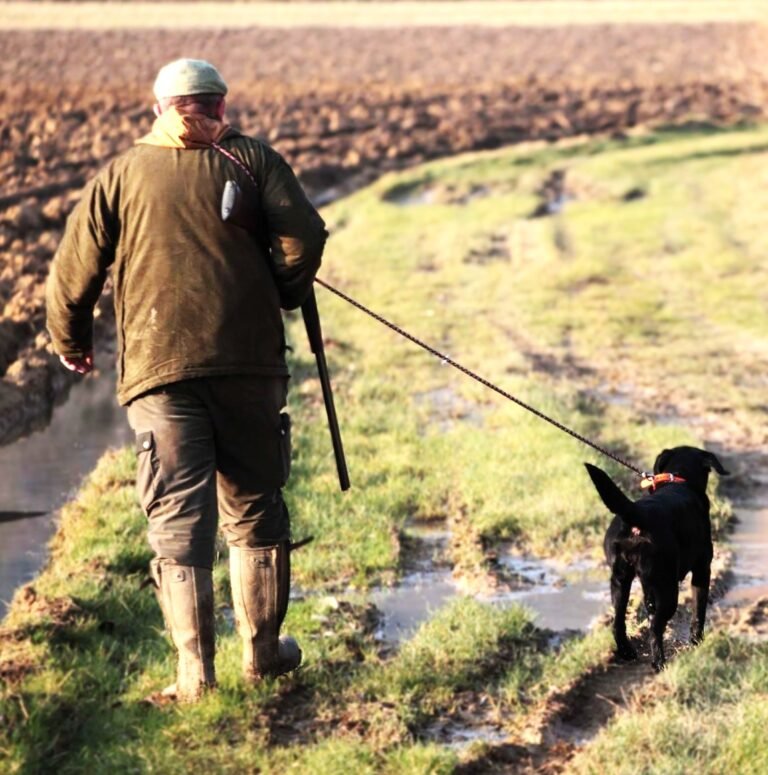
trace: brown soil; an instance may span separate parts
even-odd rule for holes
[[[193,54],[216,62],[231,84],[230,119],[247,132],[265,137],[287,157],[317,201],[326,201],[386,171],[438,156],[532,139],[554,139],[588,133],[617,133],[640,124],[702,120],[731,123],[762,116],[768,90],[766,30],[757,26],[735,24],[534,29],[429,28],[394,30],[302,30],[46,32],[0,32],[0,43],[5,54],[0,65],[0,173],[3,179],[0,218],[0,444],[44,422],[74,379],[47,350],[42,287],[65,220],[85,180],[150,126],[151,81],[158,67],[173,57]],[[103,341],[112,341],[108,296],[103,303]]]

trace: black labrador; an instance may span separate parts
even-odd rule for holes
[[[634,660],[638,655],[627,640],[625,619],[632,580],[636,575],[640,578],[646,608],[650,617],[650,641],[652,665],[659,672],[664,666],[663,634],[667,624],[677,609],[679,584],[688,572],[692,573],[693,616],[690,630],[691,644],[698,644],[702,639],[708,596],[713,548],[709,513],[710,505],[706,492],[709,470],[714,469],[720,476],[729,474],[714,454],[694,447],[682,446],[662,451],[654,463],[654,481],[649,488],[650,492],[634,502],[627,498],[605,472],[591,464],[584,464],[603,502],[616,515],[606,533],[604,544],[606,559],[612,570],[610,586],[614,613],[613,633],[618,657]]]

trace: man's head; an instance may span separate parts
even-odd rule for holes
[[[154,107],[155,114],[159,116],[162,112],[172,106],[177,108],[181,113],[199,113],[214,118],[222,118],[225,105],[224,97],[227,92],[226,84],[216,68],[204,60],[183,58],[174,61],[161,68],[156,78],[153,89],[157,101]]]

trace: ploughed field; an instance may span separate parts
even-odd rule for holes
[[[190,55],[214,60],[231,86],[229,119],[245,131],[268,139],[296,168],[310,193],[322,203],[374,178],[383,172],[435,157],[534,139],[554,140],[574,135],[625,132],[641,125],[709,121],[728,124],[763,118],[768,92],[768,31],[758,25],[587,26],[574,28],[431,28],[384,30],[249,29],[234,31],[0,32],[0,78],[0,323],[0,441],[7,441],[45,419],[54,400],[66,392],[70,379],[45,347],[43,288],[49,265],[66,218],[89,176],[151,126],[151,83],[158,67],[173,57]],[[103,342],[111,340],[108,297],[101,307]]]

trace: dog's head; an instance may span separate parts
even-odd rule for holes
[[[729,475],[714,453],[688,446],[681,446],[670,449],[666,449],[661,452],[654,463],[654,474],[663,473],[672,473],[681,477],[692,486],[702,492],[706,490],[709,471],[714,469],[720,476]]]

